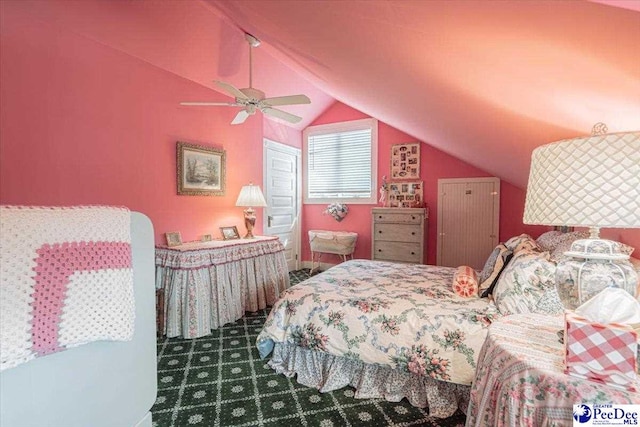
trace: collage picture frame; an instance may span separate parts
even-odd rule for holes
[[[395,207],[418,208],[422,207],[424,203],[423,187],[424,189],[423,181],[399,181],[395,182],[389,182],[389,188],[388,201],[389,207]]]
[[[420,175],[420,142],[415,143],[397,144],[391,146],[391,179],[394,180],[419,179]]]

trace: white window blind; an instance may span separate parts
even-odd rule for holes
[[[375,203],[376,192],[375,185],[375,168],[378,159],[374,161],[377,145],[376,131],[373,120],[365,120],[332,125],[319,126],[305,133],[306,139],[306,202],[344,201],[348,200],[353,203]]]

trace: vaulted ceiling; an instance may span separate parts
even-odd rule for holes
[[[537,146],[560,139],[588,134],[595,122],[605,122],[611,131],[640,130],[640,0],[554,1],[393,0],[363,1],[232,0],[170,1],[57,1],[37,2],[41,17],[215,90],[209,100],[195,100],[185,93],[185,101],[229,101],[228,97],[220,92],[212,80],[222,80],[240,87],[248,86],[248,48],[242,32],[251,33],[263,42],[255,52],[253,85],[271,96],[306,93],[313,104],[282,108],[305,118],[297,127],[304,128],[336,99],[485,170],[522,188],[526,186],[531,151]]]
[[[240,28],[258,36],[285,62],[328,94],[407,133],[522,187],[526,186],[531,150],[537,146],[560,139],[588,134],[595,123],[604,121],[611,131],[640,130],[640,12],[586,1],[406,1],[318,1],[208,0]],[[640,10],[640,1],[627,1],[620,4]]]

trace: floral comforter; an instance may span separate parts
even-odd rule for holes
[[[275,343],[288,342],[306,348],[360,361],[365,363],[386,366],[439,380],[466,385],[470,384],[474,375],[478,354],[486,337],[488,325],[499,313],[486,298],[461,298],[452,291],[454,268],[420,265],[412,265],[364,260],[352,260],[341,264],[288,289],[273,307],[263,328],[257,338],[257,346],[263,359],[271,352]]]

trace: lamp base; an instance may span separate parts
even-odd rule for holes
[[[556,275],[557,291],[566,309],[574,309],[588,300],[607,287],[615,287],[623,289],[637,298],[638,274],[629,260],[629,255],[622,252],[622,245],[617,242],[607,240],[590,238],[575,241],[572,245],[571,251],[565,252],[566,258],[559,261],[557,265]]]
[[[244,211],[244,220],[247,231],[246,235],[242,238],[251,239],[255,238],[252,232],[255,225],[256,220],[255,211],[250,207]]]

